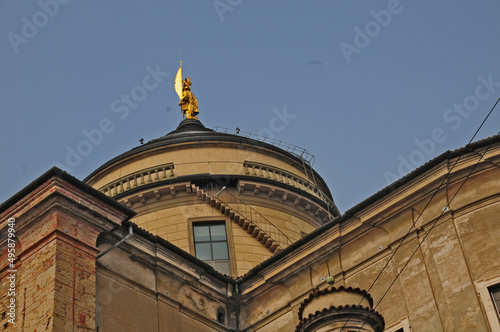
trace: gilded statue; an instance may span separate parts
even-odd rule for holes
[[[182,97],[180,100],[179,104],[184,115],[186,119],[193,119],[198,120],[196,116],[199,114],[198,107],[198,103],[196,97],[192,94],[190,86],[192,84],[188,76],[185,80],[182,80]]]

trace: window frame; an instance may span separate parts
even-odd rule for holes
[[[193,223],[194,238],[195,252],[196,256],[203,261],[229,261],[229,252],[226,227],[224,222],[217,222],[209,223],[200,222],[196,223]],[[204,259],[200,257],[201,255],[197,251],[199,245],[209,245],[210,249],[210,253],[211,259]],[[216,258],[215,255],[216,251],[214,246],[218,243],[223,243],[225,246],[224,258]],[[201,228],[206,228],[208,231],[208,240],[203,240],[197,239],[196,230],[199,230]],[[215,227],[219,228],[224,230],[224,234],[223,239],[214,239],[214,235],[213,231]]]
[[[404,332],[410,332],[412,331],[409,319],[408,317],[404,317],[396,323],[388,327],[383,331],[386,332],[396,332],[402,329],[403,329]]]
[[[492,278],[479,280],[474,283],[478,294],[486,314],[487,321],[493,331],[500,330],[500,313],[498,312],[491,293],[490,288],[500,286],[500,275]]]
[[[196,257],[195,245],[194,236],[194,229],[193,224],[208,224],[206,225],[215,224],[224,224],[226,233],[226,238],[227,242],[229,259],[230,275],[233,276],[237,276],[237,271],[235,259],[233,238],[232,233],[232,226],[231,222],[228,217],[220,216],[213,216],[209,217],[204,217],[188,218],[189,244],[189,249],[191,254]],[[211,260],[206,262],[212,262]]]
[[[498,300],[495,300],[495,298],[493,296],[494,291],[500,295],[500,284],[496,284],[489,287],[488,288],[490,295],[491,298],[494,306],[500,319],[500,307],[497,303]]]

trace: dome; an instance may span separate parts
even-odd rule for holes
[[[206,128],[198,119],[184,119],[174,131],[130,150],[110,160],[89,175],[84,181],[93,187],[133,209],[138,214],[132,221],[142,228],[169,241],[186,251],[198,257],[196,246],[204,247],[193,238],[193,232],[204,223],[217,223],[225,226],[225,236],[229,250],[227,256],[231,266],[218,269],[232,275],[241,275],[262,261],[339,215],[327,185],[311,165],[312,156],[304,149],[250,134],[226,130],[222,132]],[[212,225],[202,231],[211,232]]]

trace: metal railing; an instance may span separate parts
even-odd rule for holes
[[[249,205],[241,200],[236,196],[213,183],[211,183],[204,186],[203,188],[205,192],[217,201],[222,203],[233,212],[246,220],[248,220],[250,224],[257,228],[268,236],[271,240],[275,241],[282,250],[294,242],[282,231],[265,217]]]
[[[263,142],[267,143],[280,148],[304,160],[311,165],[313,165],[315,160],[315,156],[307,151],[307,150],[298,146],[294,145],[278,140],[262,136],[247,132],[217,126],[212,129],[221,133],[230,134],[252,139]]]

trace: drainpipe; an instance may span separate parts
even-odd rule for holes
[[[126,240],[132,237],[133,235],[133,230],[132,225],[129,225],[129,232],[127,236],[126,236],[118,242],[104,251],[97,255],[97,259],[101,258],[103,256],[118,246]]]
[[[239,290],[238,285],[239,284],[235,283],[236,302],[236,332],[239,332],[240,330],[240,317],[239,302]]]

